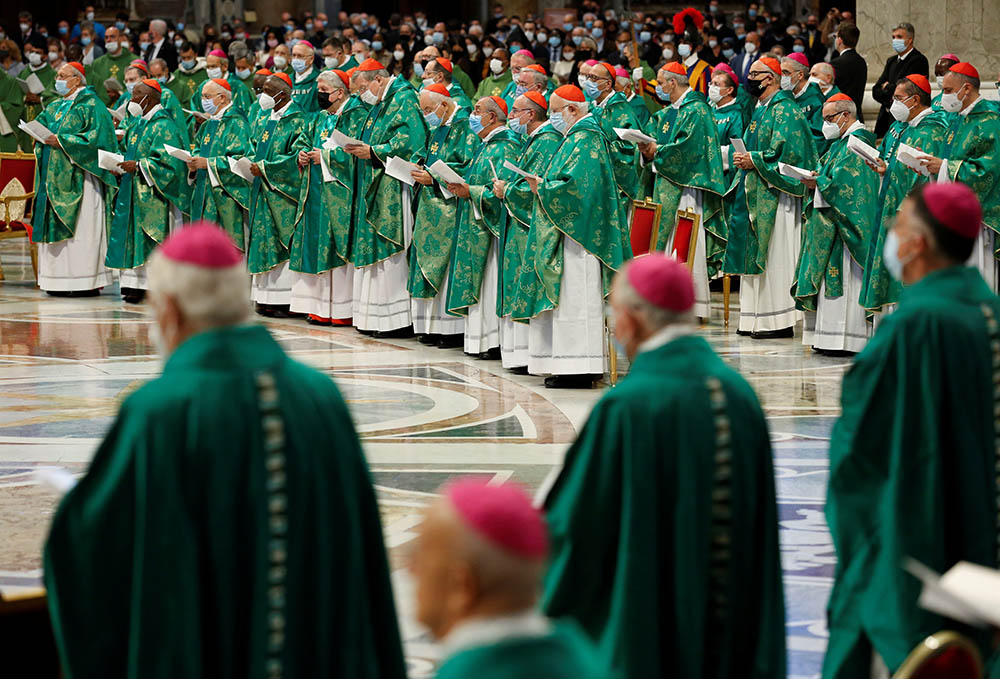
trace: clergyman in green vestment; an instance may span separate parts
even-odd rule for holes
[[[174,119],[160,104],[161,86],[156,80],[145,79],[132,88],[128,111],[132,119],[127,127],[123,145],[124,162],[119,163],[122,173],[108,232],[108,248],[105,263],[110,268],[118,270],[122,294],[126,302],[140,301],[147,286],[145,264],[150,254],[183,219],[182,213],[189,211],[190,194],[185,163],[168,153],[166,145],[183,149],[184,136]]]
[[[863,269],[869,240],[873,231],[878,187],[877,176],[847,145],[852,135],[872,147],[876,145],[874,135],[858,120],[854,102],[844,94],[826,101],[821,111],[831,142],[814,177],[801,180],[810,190],[805,199],[802,244],[793,295],[797,307],[804,312],[803,344],[821,352],[859,352],[865,345],[871,333],[865,311],[858,301],[863,281]]]
[[[442,645],[444,658],[436,674],[437,679],[609,679],[601,669],[592,643],[573,621],[552,621],[536,609],[541,577],[546,565],[548,541],[544,518],[523,489],[509,482],[498,485],[479,479],[455,479],[438,491],[442,495],[425,512],[411,555],[410,569],[415,581],[416,617]]]
[[[403,679],[406,675],[375,492],[348,409],[332,379],[288,357],[264,327],[250,324],[249,279],[240,253],[222,229],[203,223],[185,227],[168,238],[149,262],[150,304],[166,362],[161,375],[127,397],[82,480],[66,494],[54,515],[44,552],[44,576],[53,628],[65,676],[140,679],[342,676],[363,679]]]
[[[4,118],[0,122],[0,153],[12,153],[18,151],[20,146],[26,153],[31,147],[31,137],[18,129],[18,123],[24,116],[25,105],[23,93],[15,78],[8,75],[4,69],[0,69],[0,117]]]
[[[553,546],[542,598],[542,609],[550,618],[575,620],[597,645],[602,678],[623,679],[646,677],[774,679],[785,678],[785,618],[772,450],[766,422],[753,388],[734,370],[727,366],[695,329],[693,281],[684,264],[659,252],[630,260],[616,278],[611,296],[615,332],[633,363],[627,376],[595,405],[544,503]]]
[[[305,113],[312,113],[320,110],[317,101],[316,93],[317,89],[317,78],[320,71],[314,66],[315,50],[311,43],[307,41],[300,41],[293,46],[291,64],[293,72],[293,86],[292,99]]]
[[[48,105],[36,119],[54,134],[43,143],[35,144],[36,168],[35,184],[36,192],[32,221],[34,243],[38,243],[38,285],[44,291],[54,293],[91,293],[113,282],[113,273],[105,267],[107,244],[106,227],[109,209],[117,184],[113,175],[98,165],[98,149],[117,149],[113,121],[106,107],[84,80],[84,66],[78,62],[69,62],[59,69],[54,87],[61,98]]]
[[[113,78],[123,84],[126,68],[138,57],[128,49],[129,43],[127,37],[114,27],[109,27],[104,35],[106,53],[94,60],[86,70],[87,83],[102,101],[107,106],[114,103],[108,99],[107,91],[103,84],[106,79]]]
[[[920,607],[921,582],[903,569],[910,558],[942,574],[962,559],[991,568],[998,567],[998,413],[1000,409],[1000,302],[974,267],[965,266],[980,232],[981,209],[973,191],[959,182],[922,184],[904,201],[886,243],[885,262],[890,272],[905,284],[897,309],[885,319],[844,376],[841,399],[842,413],[832,432],[826,516],[836,550],[837,564],[827,614],[830,635],[823,668],[823,679],[852,679],[869,676],[876,663],[894,674],[908,654],[929,635],[951,627],[971,636],[986,659],[991,653],[991,633],[967,628]]]

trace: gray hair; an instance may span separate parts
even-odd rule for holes
[[[843,100],[836,101],[824,104],[824,107],[828,106],[832,107],[834,113],[848,112],[852,117],[857,118],[857,109],[856,105],[853,101]]]
[[[661,69],[657,75],[658,83],[661,75],[668,80],[673,80],[686,87],[690,86],[690,82],[688,76]]]
[[[912,39],[915,35],[915,30],[913,24],[906,22],[901,22],[892,28],[893,31],[903,29],[907,34]]]
[[[249,58],[250,54],[250,50],[245,42],[236,40],[230,43],[228,48],[229,56],[235,61],[242,58]]]
[[[390,73],[384,68],[373,71],[363,71],[359,70],[355,71],[355,75],[363,82],[369,83],[377,77],[380,76],[384,78],[388,78]]]
[[[198,331],[246,323],[250,317],[252,309],[250,301],[250,279],[246,266],[242,264],[224,269],[209,269],[170,260],[157,249],[149,259],[148,280],[151,301],[155,306],[157,298],[170,297],[174,299],[186,321]]]
[[[833,66],[829,63],[825,62],[818,62],[812,66],[816,68],[825,75],[826,75],[834,79],[835,75],[835,70]]]
[[[161,36],[165,36],[168,30],[167,24],[164,20],[160,19],[155,19],[149,22],[149,29],[155,32]]]
[[[124,87],[121,82],[114,78],[106,78],[103,83],[105,89],[120,92],[124,92]]]
[[[534,85],[544,85],[548,82],[548,78],[545,74],[535,70],[525,68],[520,71],[519,75],[526,76],[532,80]]]
[[[796,72],[809,72],[809,67],[796,60],[787,57],[783,57],[780,62],[782,67],[788,67],[792,70]]]
[[[335,88],[340,89],[347,90],[348,88],[340,77],[331,70],[326,71],[321,71],[318,76],[317,80],[325,83]]]
[[[150,61],[149,64],[150,70],[155,65],[159,66],[165,71],[169,72],[169,66],[165,59],[159,57]]]
[[[507,118],[507,114],[504,112],[492,97],[484,97],[479,100],[483,105],[486,111],[494,113],[500,122],[506,122]]]
[[[203,87],[203,93],[205,88],[209,87],[213,88],[223,95],[227,102],[232,100],[232,95],[231,91],[209,80],[207,81]]]
[[[526,108],[532,112],[533,112],[537,121],[543,121],[547,119],[547,109],[528,98],[524,96],[524,99],[527,103]]]
[[[655,332],[668,326],[680,324],[691,325],[695,323],[694,308],[681,312],[666,310],[651,304],[639,295],[625,274],[629,265],[627,262],[620,270],[615,279],[617,290],[616,301],[642,318],[648,331]]]

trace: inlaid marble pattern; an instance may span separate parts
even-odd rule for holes
[[[539,378],[510,375],[498,363],[468,358],[461,351],[427,348],[414,341],[376,341],[348,329],[319,329],[299,321],[275,321],[267,325],[289,354],[331,375],[345,395],[363,441],[378,493],[412,678],[431,676],[440,651],[412,619],[412,586],[405,568],[407,551],[423,510],[446,479],[466,473],[519,481],[536,492],[550,484],[568,446],[601,391],[545,390]],[[21,244],[4,242],[0,248],[7,281],[0,284],[0,536],[0,590],[36,588],[40,581],[40,549],[57,496],[34,482],[31,472],[41,465],[59,465],[81,475],[123,398],[157,373],[161,365],[149,336],[150,323],[143,306],[124,306],[113,290],[91,299],[48,298],[32,287],[26,254]],[[834,551],[823,517],[829,435],[839,408],[840,381],[848,361],[821,357],[802,347],[799,339],[756,342],[723,329],[718,300],[712,323],[701,330],[725,360],[742,372],[757,390],[769,419],[774,447],[788,622],[789,678],[817,677],[826,640],[824,609],[833,573]]]

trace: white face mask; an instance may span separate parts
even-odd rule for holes
[[[757,49],[757,45],[754,43],[746,42],[744,47],[744,51],[749,55],[756,53]]]
[[[54,62],[59,60],[60,56],[58,52],[49,52],[48,55],[48,59],[50,62]]]
[[[32,52],[27,55],[29,63],[34,66],[36,66],[40,64],[42,60],[40,53]]]
[[[276,55],[273,60],[275,66],[280,70],[285,68],[287,64],[287,58],[281,55]]]
[[[397,50],[393,52],[393,58],[397,61],[401,61],[404,59],[405,55],[404,51],[400,50]]]
[[[274,99],[270,94],[262,93],[259,99],[259,104],[262,110],[267,111],[273,109],[276,103]]]
[[[130,101],[127,106],[127,110],[130,116],[134,117],[138,117],[142,116],[143,112],[142,106],[138,103],[134,101]]]
[[[956,113],[960,111],[963,105],[961,100],[960,100],[956,91],[951,93],[943,94],[940,102],[943,109],[949,113]]]
[[[819,78],[814,76],[810,76],[807,82],[815,84],[822,89],[826,86]]]
[[[487,46],[485,46],[482,51],[485,57],[488,58],[493,54],[495,48]]]
[[[111,42],[106,42],[105,47],[108,53],[114,53],[118,51],[119,47],[119,43],[114,41],[109,41]]]
[[[938,87],[939,88],[943,88],[943,83],[944,77],[943,75],[939,75],[934,79],[936,79],[936,83]]]
[[[664,48],[662,51],[662,55],[665,60],[669,60],[673,58],[674,54],[673,50],[669,48]]]
[[[822,132],[825,139],[832,140],[839,138],[841,134],[839,125],[836,122],[824,121],[822,128]]]
[[[503,71],[503,64],[501,60],[497,59],[491,59],[490,64],[490,70],[496,75],[500,75]]]
[[[222,71],[220,67],[213,68],[206,68],[206,75],[211,79],[217,79],[222,77]]]
[[[377,96],[369,89],[365,89],[360,96],[363,102],[369,105],[374,105],[378,100]]]
[[[894,119],[900,122],[904,122],[909,118],[910,110],[904,102],[894,99],[890,107],[890,113]]]
[[[681,58],[686,59],[691,53],[692,49],[690,45],[686,44],[680,44],[678,47],[678,53]]]
[[[782,76],[780,81],[780,85],[782,90],[790,91],[794,88],[792,81],[791,76]]]
[[[710,85],[709,87],[708,96],[709,100],[714,103],[718,103],[722,97],[721,91],[719,87],[715,85]]]

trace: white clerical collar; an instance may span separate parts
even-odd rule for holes
[[[587,114],[586,114],[578,120],[571,126],[567,129],[566,136],[576,126],[581,122],[586,119],[592,117],[592,114],[588,112]]]
[[[799,92],[795,92],[793,89],[793,98],[797,99],[804,95],[808,91],[808,87],[809,83],[806,79],[805,83]]]
[[[757,106],[759,107],[763,106],[766,107],[774,97],[780,90],[779,90],[774,93],[766,98],[761,97],[758,101]]]
[[[544,129],[548,126],[550,126],[549,120],[546,120],[533,131],[529,133],[529,137],[532,137],[540,133]]]
[[[677,323],[668,325],[656,332],[640,344],[637,350],[637,354],[648,352],[659,348],[678,338],[695,334],[695,329],[694,325],[686,323]]]
[[[29,69],[33,72],[39,71],[43,68],[48,65],[45,61],[41,62],[38,66],[34,66],[29,64]]]
[[[686,67],[692,67],[698,62],[699,58],[696,52],[692,51],[692,54],[687,58],[683,62]]]
[[[211,118],[217,120],[221,118],[226,111],[233,105],[231,101],[216,112]]]
[[[444,126],[450,125],[455,116],[460,109],[456,103],[451,112],[448,116],[441,124]]]
[[[292,103],[290,99],[284,106],[279,109],[273,109],[270,116],[270,120],[278,120],[283,117],[288,108]]]
[[[825,88],[821,85],[818,85],[819,88],[822,94],[825,96],[833,89],[833,85],[831,84]]]
[[[626,101],[631,102],[636,96],[635,92],[631,93],[626,99]]]
[[[295,79],[296,83],[300,82],[306,78],[311,74],[313,70],[312,65],[306,70],[300,74],[296,74]]]
[[[79,93],[83,90],[85,86],[82,86],[77,89],[71,93],[64,98],[71,101],[75,99]]]
[[[979,96],[972,103],[958,113],[963,117],[967,117],[968,115],[976,105],[983,97]]]
[[[732,106],[736,104],[736,100],[734,97],[732,100],[727,103],[719,105],[715,105],[716,110],[721,110],[730,106]]]
[[[482,139],[483,143],[487,143],[488,142],[501,131],[506,127],[502,125],[496,128],[490,132]]]
[[[684,94],[679,97],[676,102],[671,102],[671,107],[675,109],[679,109],[682,104],[687,97],[690,88],[684,92]]]
[[[859,129],[863,129],[865,127],[864,124],[859,121],[855,121],[845,132],[843,136],[847,136],[851,134],[855,131]]]
[[[916,115],[913,119],[908,122],[909,126],[914,127],[918,126],[919,124],[925,117],[933,112],[933,108],[928,107]]]
[[[899,61],[905,60],[909,54],[915,49],[911,46],[911,48],[897,57]]]
[[[463,621],[453,628],[443,641],[442,649],[445,658],[465,649],[492,645],[508,639],[519,638],[533,638],[547,635],[551,629],[551,622],[533,608],[523,612],[507,616],[473,619]]]
[[[385,100],[389,92],[396,77],[397,76],[393,75],[389,79],[379,100],[380,102]]]
[[[148,122],[157,112],[163,108],[161,104],[157,104],[149,110],[149,111],[141,117]]]

